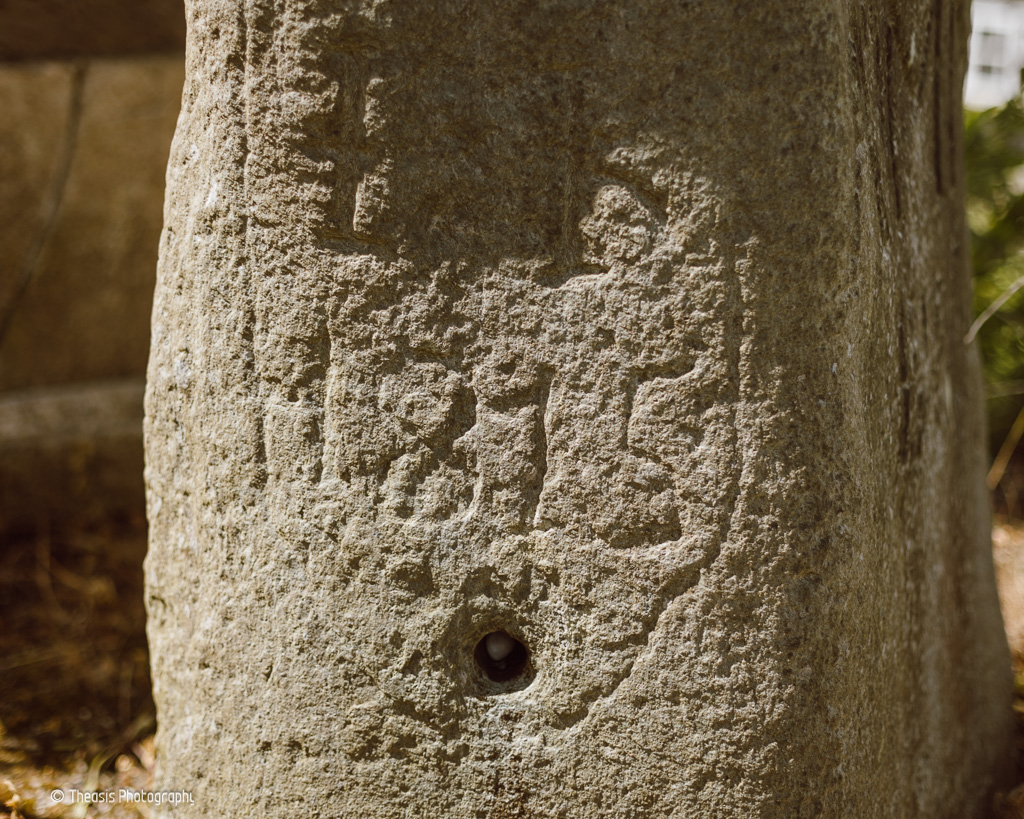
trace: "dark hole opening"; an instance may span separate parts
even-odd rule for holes
[[[474,651],[474,659],[489,680],[496,682],[505,682],[520,676],[527,670],[529,656],[526,647],[519,641],[504,631],[496,631],[485,635],[478,643]]]

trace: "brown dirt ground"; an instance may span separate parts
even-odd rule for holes
[[[993,552],[999,596],[1010,649],[1015,684],[1014,715],[1017,727],[1016,768],[1018,782],[1024,779],[1024,523],[1017,521],[998,520],[993,528]],[[1007,794],[997,794],[994,807],[994,814],[997,819],[1024,819],[1024,782]]]
[[[145,552],[145,530],[141,521],[107,529],[6,541],[0,549],[0,817],[149,817],[148,804],[131,802],[89,805],[66,797],[63,805],[50,799],[52,789],[107,792],[122,789],[149,790],[152,784],[154,709],[150,692],[142,590],[142,562]]]
[[[115,801],[111,803],[53,802],[51,790],[109,793],[122,789],[151,790],[154,761],[153,734],[155,727],[145,635],[141,566],[146,547],[143,521],[96,530],[14,540],[0,547],[0,817],[31,819],[110,817],[117,819],[152,815],[146,803]],[[1017,687],[1015,712],[1018,728],[1017,768],[1020,787],[997,795],[992,813],[998,819],[1024,819],[1024,524],[998,522],[992,533],[996,572]]]

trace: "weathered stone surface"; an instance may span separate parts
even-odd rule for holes
[[[962,78],[966,9],[951,3],[525,1],[482,3],[192,2],[185,103],[172,154],[147,395],[150,638],[159,721],[160,787],[191,790],[196,801],[173,815],[695,817],[980,816],[1009,743],[1007,654],[994,591],[980,463],[979,396],[975,354],[961,343],[968,315],[956,90]],[[529,651],[507,680],[487,677],[496,667],[485,634],[510,633]]]

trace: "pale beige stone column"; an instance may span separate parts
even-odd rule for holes
[[[187,94],[171,158],[147,395],[150,636],[159,724],[159,788],[190,790],[196,803],[160,815],[359,817],[980,817],[1010,749],[1008,660],[993,583],[980,455],[980,402],[976,355],[961,342],[969,320],[958,118],[967,9],[955,3],[522,1],[471,4],[212,0],[190,3]]]

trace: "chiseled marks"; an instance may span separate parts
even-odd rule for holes
[[[292,242],[298,251],[272,269],[281,286],[316,294],[281,316],[272,305],[279,293],[263,282],[262,343],[274,365],[261,365],[268,472],[310,487],[314,522],[329,538],[318,559],[340,561],[349,592],[373,622],[353,625],[351,663],[367,668],[380,695],[420,727],[407,736],[436,738],[436,724],[478,716],[460,640],[488,618],[515,620],[538,657],[547,706],[541,721],[559,731],[580,723],[597,703],[614,695],[645,655],[660,620],[717,555],[724,532],[718,498],[736,489],[723,464],[733,462],[722,373],[705,362],[730,356],[690,314],[699,308],[711,322],[723,322],[731,303],[719,292],[699,302],[695,290],[725,288],[727,263],[708,281],[686,273],[691,260],[721,261],[710,239],[715,215],[696,211],[704,197],[632,110],[599,111],[586,92],[589,79],[565,62],[500,67],[386,53],[368,17],[325,15],[283,33],[275,103],[287,160],[268,172],[289,188],[277,199],[278,246]],[[713,466],[703,463],[711,439],[726,441]]]
[[[284,482],[297,480],[313,483],[320,481],[322,470],[322,412],[318,409],[289,404],[271,404],[267,407],[264,423],[264,450],[266,454],[269,479]]]
[[[637,380],[626,430],[627,450],[642,461],[671,475],[678,533],[700,531],[723,531],[733,506],[729,496],[735,493],[735,480],[729,473],[736,468],[732,456],[735,450],[734,429],[730,408],[721,401],[721,385],[707,370],[707,358],[701,358],[693,368],[684,372],[670,368],[646,368]]]
[[[331,477],[364,483],[378,510],[405,519],[485,521],[505,532],[562,530],[575,539],[600,541],[615,548],[647,547],[680,540],[687,528],[707,524],[708,491],[730,483],[725,475],[700,463],[705,428],[729,424],[721,415],[722,375],[696,362],[710,350],[686,328],[687,298],[670,279],[682,275],[684,263],[665,248],[668,234],[681,229],[667,212],[670,186],[664,175],[643,167],[644,155],[621,148],[612,154],[619,179],[597,186],[589,213],[579,220],[588,261],[601,264],[608,275],[553,289],[534,276],[530,264],[512,259],[501,264],[502,285],[490,291],[494,268],[442,265],[435,274],[408,271],[391,279],[352,273],[334,288],[350,303],[361,305],[338,330],[346,339],[334,337],[326,427]],[[380,259],[352,270],[391,269],[393,265]],[[691,246],[700,246],[700,225],[687,238]],[[451,327],[460,326],[461,341],[452,346]],[[704,484],[694,492],[692,475],[699,473]]]
[[[267,478],[282,483],[316,484],[321,480],[324,456],[324,410],[326,381],[330,358],[330,348],[324,312],[307,301],[288,301],[273,297],[272,289],[258,301],[255,323],[257,328],[254,356],[265,410],[263,422],[263,451],[267,466]],[[282,356],[279,350],[290,349],[291,355]]]
[[[474,380],[478,396],[477,425],[472,434],[477,476],[472,513],[508,531],[523,531],[532,527],[539,499],[547,473],[548,443],[546,427],[552,375],[550,370],[515,361],[512,354],[505,350],[477,367]]]
[[[449,258],[474,258],[485,260],[566,256],[566,197],[572,194],[566,154],[570,149],[565,129],[566,109],[569,103],[565,76],[524,72],[516,77],[437,64],[391,74],[388,62],[374,73],[371,60],[371,75],[364,89],[364,113],[360,123],[373,161],[358,185],[352,217],[354,226],[380,240],[385,236],[405,253],[433,262]],[[522,165],[522,174],[508,174],[508,167]]]
[[[333,470],[343,480],[361,483],[381,510],[405,519],[414,514],[442,520],[467,511],[473,496],[473,456],[466,434],[476,425],[476,402],[466,377],[443,363],[411,353],[380,363],[372,353],[360,351],[339,362],[331,374],[331,403],[327,408],[333,433]]]
[[[653,246],[665,221],[664,179],[651,180],[615,143],[595,144],[594,124],[600,113],[588,107],[583,82],[569,66],[539,68],[528,65],[493,70],[478,62],[472,65],[416,64],[424,58],[413,52],[398,60],[383,50],[382,37],[370,15],[344,13],[306,19],[301,26],[279,32],[277,81],[270,118],[281,123],[279,133],[289,160],[267,173],[289,175],[293,182],[280,190],[281,220],[311,231],[314,242],[342,253],[369,253],[393,260],[397,254],[430,266],[453,260],[475,260],[493,265],[509,258],[528,266],[537,281],[557,287],[575,277],[605,272],[618,263],[635,263]]]

